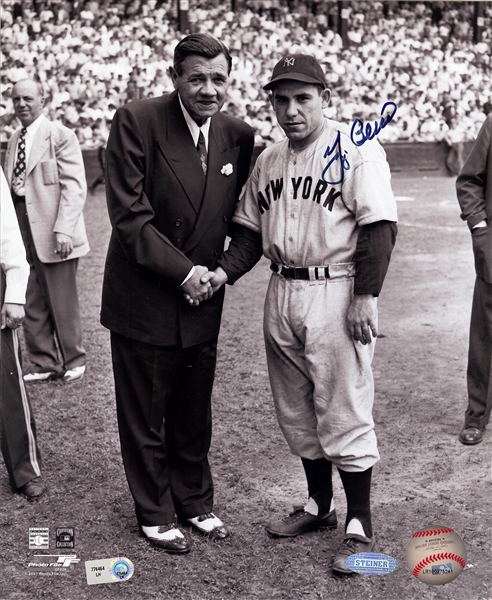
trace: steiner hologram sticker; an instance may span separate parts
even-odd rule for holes
[[[122,582],[131,578],[134,571],[134,565],[130,559],[123,557],[94,560],[85,562],[86,575],[88,585],[118,582]]]

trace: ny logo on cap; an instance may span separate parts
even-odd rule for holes
[[[284,60],[283,66],[286,67],[290,66],[293,67],[295,62],[295,58],[294,57],[288,58],[290,57],[286,57]]]

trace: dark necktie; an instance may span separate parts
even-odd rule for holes
[[[13,181],[12,181],[14,192],[23,187],[25,178],[26,164],[26,153],[25,140],[27,129],[22,127],[18,143],[17,152],[17,160],[13,172]]]
[[[200,132],[198,142],[196,147],[198,152],[202,168],[205,176],[207,175],[207,153],[204,136],[201,130]]]

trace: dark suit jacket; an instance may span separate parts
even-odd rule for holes
[[[462,211],[461,218],[466,220],[472,233],[472,239],[476,272],[477,276],[492,284],[492,114],[489,114],[481,129],[471,152],[456,182],[458,199]],[[487,227],[473,229],[475,225],[483,220],[487,220]]]
[[[106,189],[109,213],[113,229],[107,256],[103,287],[101,323],[115,332],[140,341],[156,345],[182,345],[187,347],[216,338],[219,331],[223,299],[223,288],[209,300],[194,308],[187,304],[178,288],[194,265],[203,265],[213,270],[222,251],[239,194],[248,176],[254,140],[252,129],[240,120],[218,112],[211,120],[208,153],[208,169],[206,183],[195,146],[180,107],[176,91],[168,96],[132,102],[119,109],[115,114],[108,143]],[[232,165],[232,173],[228,175],[221,173],[225,165]]]

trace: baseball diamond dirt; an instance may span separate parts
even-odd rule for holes
[[[103,188],[88,198],[85,213],[92,251],[80,264],[79,281],[88,367],[84,381],[68,385],[57,382],[30,385],[49,494],[34,504],[11,492],[3,463],[0,470],[0,560],[2,567],[0,597],[10,600],[162,599],[189,600],[264,600],[274,598],[289,600],[490,600],[492,494],[490,488],[491,431],[486,431],[483,443],[468,448],[457,441],[466,404],[466,371],[469,322],[474,275],[469,229],[460,219],[453,178],[398,178],[392,180],[399,208],[399,235],[379,304],[379,334],[373,366],[376,385],[375,416],[381,459],[374,469],[372,500],[376,550],[398,560],[398,570],[385,575],[336,576],[329,567],[342,537],[342,529],[304,534],[294,539],[270,539],[263,527],[271,516],[280,516],[307,497],[301,462],[290,454],[278,427],[271,400],[262,339],[263,300],[270,271],[265,260],[233,287],[227,289],[213,402],[214,434],[210,458],[216,486],[216,510],[233,532],[230,539],[218,544],[187,530],[193,548],[188,556],[174,556],[152,549],[139,534],[119,452],[108,334],[98,323],[102,272],[109,231]],[[405,564],[405,548],[413,533],[433,523],[453,528],[462,538],[467,550],[467,566],[457,579],[443,586],[429,586],[415,579]],[[84,562],[125,556],[135,565],[132,579],[114,584],[87,585]],[[56,528],[76,528],[74,549],[56,548]],[[29,528],[48,528],[49,548],[29,547]],[[334,474],[334,494],[340,522],[345,520],[345,500],[338,474]],[[59,554],[73,557],[57,567],[32,567],[42,561],[56,562]]]

